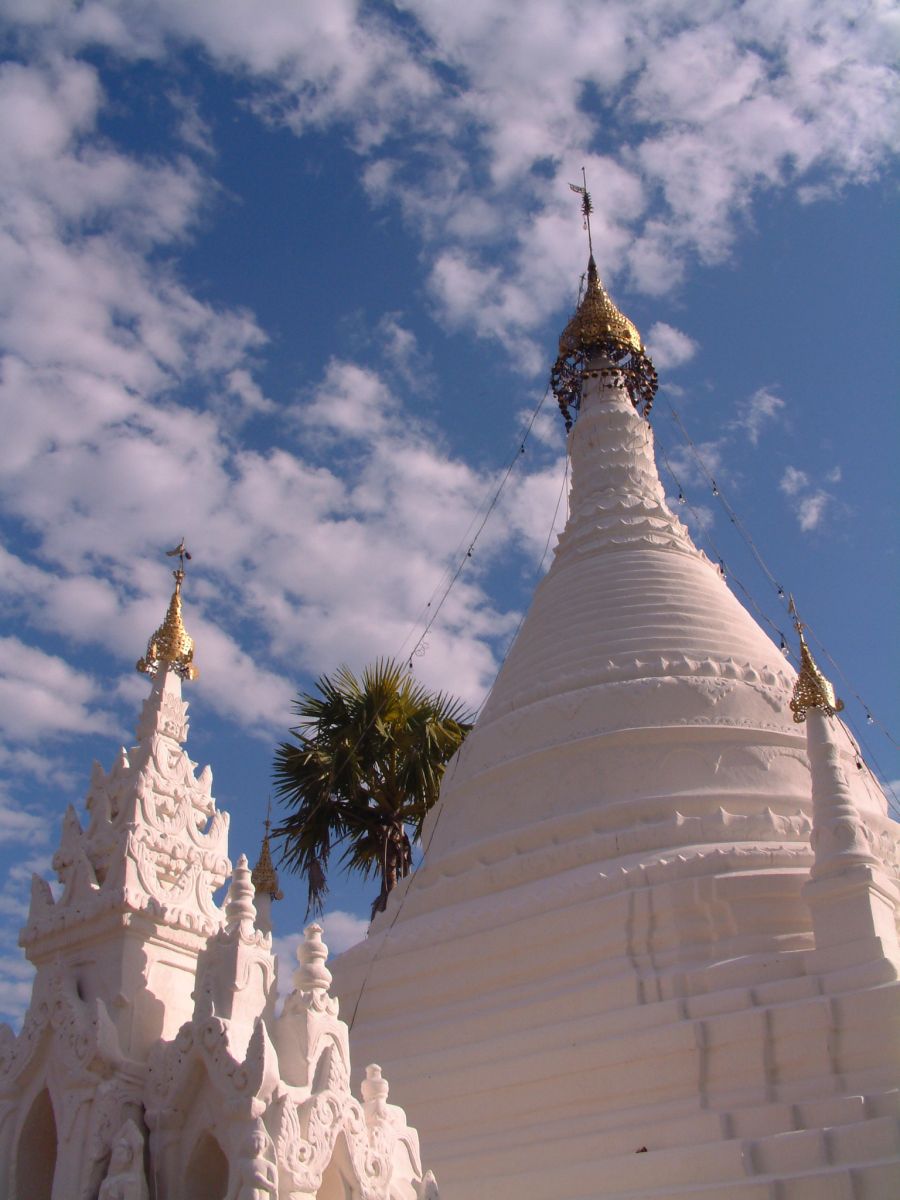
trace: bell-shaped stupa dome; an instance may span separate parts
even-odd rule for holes
[[[770,1162],[763,1135],[798,1128],[785,1106],[838,1090],[839,1068],[819,1044],[821,982],[807,976],[814,931],[803,889],[810,873],[813,805],[805,730],[793,720],[790,704],[796,673],[670,510],[657,471],[647,409],[656,382],[636,329],[612,304],[591,268],[586,296],[563,336],[553,378],[567,420],[572,471],[570,515],[556,552],[474,730],[446,774],[441,796],[424,829],[425,861],[395,892],[364,943],[337,960],[334,978],[365,1054],[390,1065],[395,1085],[414,1109],[447,1193],[463,1200],[673,1196],[714,1184],[709,1200],[725,1200],[747,1177],[744,1136],[762,1139],[754,1163]],[[883,798],[866,773],[856,770],[850,741],[839,754],[856,804],[876,836],[891,837]],[[854,1088],[896,1086],[897,1065],[867,1045],[854,1062]]]

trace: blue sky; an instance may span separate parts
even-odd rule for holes
[[[470,0],[373,4],[230,0],[140,3],[5,0],[0,133],[2,345],[0,722],[0,1011],[15,1020],[28,996],[28,973],[15,946],[33,869],[47,874],[66,803],[81,805],[93,757],[105,764],[129,741],[146,683],[132,668],[164,611],[171,582],[162,552],[185,535],[194,554],[184,608],[202,675],[192,688],[191,756],[213,766],[218,804],[232,813],[231,855],[257,852],[274,745],[290,722],[290,697],[327,669],[410,651],[425,606],[457,564],[544,391],[559,332],[573,305],[587,253],[571,182],[586,166],[595,206],[594,245],[602,277],[645,336],[662,378],[653,428],[684,491],[699,544],[724,558],[735,589],[787,633],[786,611],[680,436],[673,405],[719,489],[844,675],[831,671],[876,770],[898,779],[896,686],[897,271],[898,15],[886,5],[797,0],[791,4]],[[536,582],[563,480],[565,440],[550,397],[414,668],[424,681],[481,702]],[[334,878],[325,935],[337,949],[358,932],[374,888]],[[303,924],[303,884],[289,880],[275,919],[287,943]]]

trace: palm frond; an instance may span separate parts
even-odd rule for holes
[[[319,911],[327,888],[326,872],[333,845],[344,844],[341,862],[366,877],[380,873],[384,894],[387,838],[405,839],[407,825],[418,837],[426,815],[437,799],[444,770],[471,727],[471,715],[461,701],[443,693],[431,693],[412,677],[404,665],[385,657],[365,668],[360,679],[346,665],[316,681],[316,692],[300,694],[291,706],[300,720],[289,732],[294,741],[283,742],[276,750],[273,771],[276,792],[287,812],[272,833],[281,843],[282,861],[287,869],[308,877],[310,910]]]

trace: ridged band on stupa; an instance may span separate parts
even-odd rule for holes
[[[611,374],[622,379],[634,405],[645,417],[649,414],[658,385],[657,374],[645,350],[639,333],[633,322],[619,310],[600,281],[593,255],[589,259],[585,294],[575,314],[564,329],[559,342],[559,353],[551,373],[551,386],[569,431],[573,422],[572,413],[580,408],[582,383],[585,374]],[[605,365],[592,365],[603,359],[607,360]]]

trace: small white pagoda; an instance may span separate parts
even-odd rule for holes
[[[900,1195],[900,958],[897,936],[898,827],[836,712],[837,703],[802,642],[801,679],[744,608],[665,503],[647,417],[657,382],[637,331],[603,289],[591,257],[584,299],[563,335],[552,381],[568,426],[573,478],[569,522],[483,713],[445,778],[442,795],[424,830],[425,863],[393,893],[366,940],[332,964],[345,1010],[355,1010],[354,1044],[389,1067],[396,1093],[411,1106],[447,1200],[638,1200],[896,1200]]]
[[[299,951],[293,991],[277,1015],[269,906],[279,893],[266,839],[253,877],[243,854],[233,869],[228,857],[228,815],[216,810],[209,767],[198,776],[184,749],[188,725],[181,680],[194,678],[193,646],[181,616],[182,557],[168,614],[137,667],[154,677],[131,751],[122,751],[108,774],[96,764],[87,799],[87,828],[69,808],[54,864],[62,890],[57,897],[42,878],[34,876],[29,917],[20,940],[36,970],[32,999],[20,1034],[0,1025],[0,1197],[16,1200],[438,1200],[433,1175],[421,1171],[418,1140],[401,1109],[387,1102],[388,1085],[377,1065],[366,1067],[361,1103],[351,1095],[348,1029],[338,1016],[319,925],[309,925]],[[231,877],[222,906],[214,893]]]

